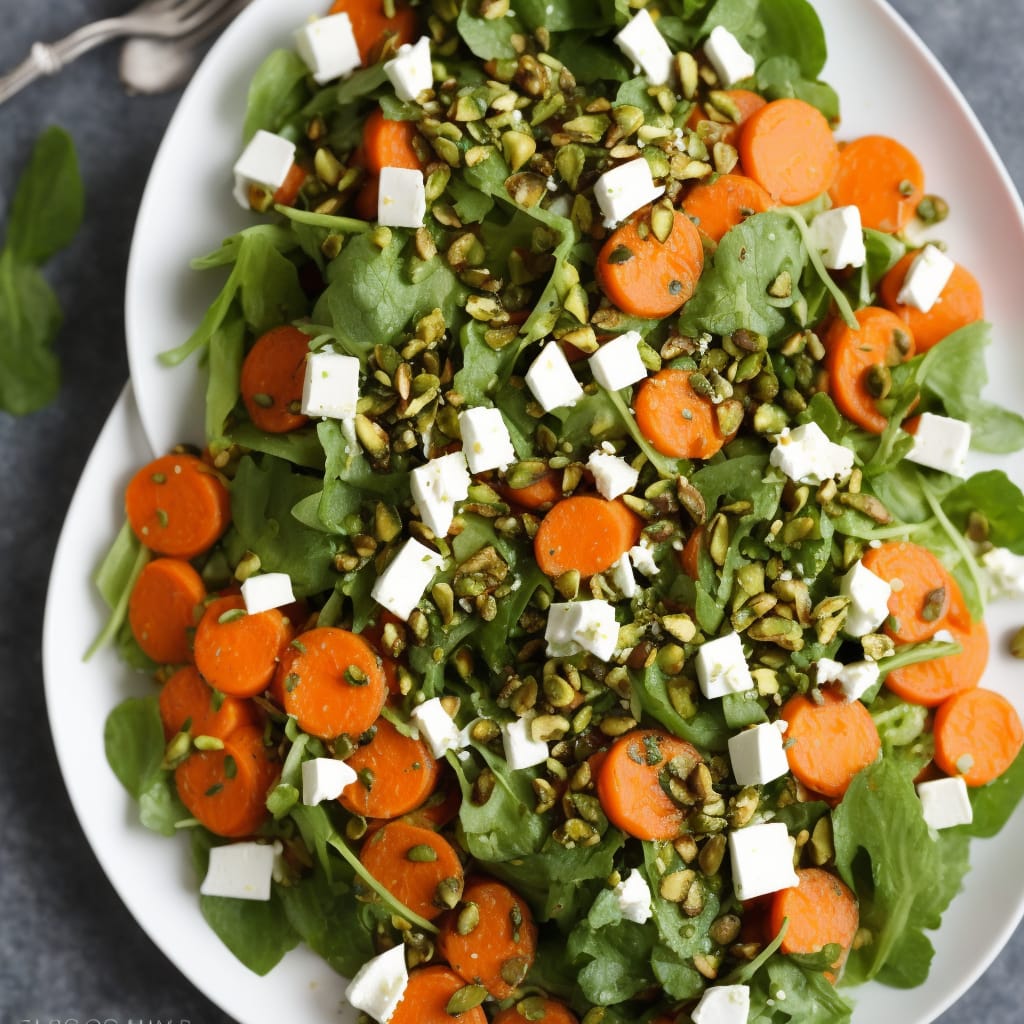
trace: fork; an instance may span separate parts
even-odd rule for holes
[[[237,5],[235,0],[145,0],[124,15],[106,18],[87,24],[55,43],[36,42],[32,46],[28,57],[8,74],[0,77],[0,104],[41,76],[55,74],[73,60],[97,46],[116,38],[130,36],[170,38],[181,37],[200,29],[232,7]]]

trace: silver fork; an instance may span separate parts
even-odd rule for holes
[[[230,8],[237,6],[236,0],[145,0],[126,14],[96,21],[82,27],[55,43],[35,42],[28,57],[8,74],[0,77],[0,104],[41,76],[55,74],[73,60],[97,46],[116,38],[127,36],[138,36],[168,38],[181,37],[198,30]]]

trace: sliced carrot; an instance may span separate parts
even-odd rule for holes
[[[503,484],[499,489],[500,494],[509,502],[529,510],[544,511],[562,498],[562,474],[555,470],[548,470],[536,481],[524,487],[512,488]]]
[[[870,713],[859,701],[847,702],[842,694],[824,688],[820,704],[801,694],[793,695],[782,708],[781,717],[789,724],[786,734],[788,762],[793,775],[808,788],[827,797],[837,798],[842,796],[857,773],[875,760],[881,748],[880,738]]]
[[[976,687],[952,696],[938,707],[934,718],[935,763],[949,776],[962,776],[968,786],[979,787],[995,780],[1009,768],[1024,745],[1024,727],[1014,706],[1000,694],[990,689]]]
[[[698,183],[687,193],[681,208],[695,223],[700,233],[716,243],[732,228],[741,223],[746,217],[769,210],[775,203],[767,191],[753,179],[742,174],[731,173],[719,175],[708,183]]]
[[[435,789],[423,804],[403,816],[402,820],[422,828],[437,830],[452,822],[458,815],[461,805],[461,790],[453,774],[441,764],[440,780]]]
[[[264,746],[262,728],[258,726],[243,726],[223,740],[223,749],[194,751],[175,769],[175,782],[179,796],[191,814],[210,831],[225,837],[242,837],[256,832],[267,816],[265,802],[267,792],[277,774],[279,767],[270,750]]]
[[[422,164],[412,142],[417,134],[416,124],[411,121],[388,120],[378,107],[364,121],[360,154],[366,168],[373,176],[379,175],[384,166],[411,169],[421,169]]]
[[[982,291],[976,278],[963,266],[956,264],[950,277],[933,306],[926,313],[911,305],[901,304],[897,298],[909,269],[917,255],[916,251],[905,254],[883,277],[879,285],[879,301],[905,323],[913,335],[919,351],[926,351],[952,332],[984,317],[984,305]]]
[[[449,912],[441,920],[437,942],[439,950],[455,971],[467,982],[482,984],[495,999],[504,999],[511,995],[524,978],[536,955],[537,930],[530,909],[523,899],[506,885],[492,879],[480,877],[470,880],[465,887],[461,908]],[[475,905],[479,922],[464,935],[459,933],[459,915],[471,904]]]
[[[908,665],[889,672],[885,679],[886,687],[905,701],[933,708],[953,695],[977,686],[984,672],[989,654],[989,636],[983,621],[971,622],[967,629],[955,622],[949,622],[946,627],[955,641],[961,645],[962,652]]]
[[[785,98],[772,101],[751,114],[744,125],[737,147],[744,172],[758,182],[780,203],[794,205],[805,202],[823,193],[831,186],[839,166],[839,149],[828,122],[818,109],[801,99]]]
[[[576,570],[586,578],[608,569],[640,539],[641,522],[623,503],[588,495],[574,495],[559,502],[545,515],[534,538],[534,550],[537,563],[544,573],[555,579],[570,570]]]
[[[842,949],[840,955],[832,966],[838,971],[851,947],[859,925],[859,911],[857,897],[842,880],[829,871],[819,868],[797,868],[798,885],[772,894],[769,915],[771,934],[776,936],[787,919],[788,926],[779,951],[788,954],[816,954],[827,945],[836,944]],[[831,981],[835,976],[828,974]]]
[[[297,198],[302,187],[307,177],[307,172],[299,163],[293,163],[282,183],[274,193],[272,198],[273,204],[285,206],[292,206]]]
[[[179,669],[161,687],[159,698],[159,710],[167,740],[180,731],[187,731],[193,736],[206,735],[224,739],[243,726],[257,724],[257,715],[254,703],[235,697],[217,693],[203,680],[195,666],[188,665]]]
[[[872,367],[878,365],[892,367],[912,356],[915,350],[915,339],[905,322],[888,310],[880,307],[868,306],[856,311],[857,330],[837,318],[824,335],[829,391],[837,407],[850,420],[867,431],[878,434],[882,433],[888,424],[888,419],[878,408],[867,384],[868,375]]]
[[[651,210],[647,207],[633,215],[609,235],[599,253],[595,269],[598,283],[610,302],[629,315],[646,318],[665,318],[680,309],[693,294],[703,269],[704,252],[700,234],[688,216],[674,210],[671,230],[662,243],[651,228]]]
[[[140,647],[148,657],[161,664],[181,664],[192,660],[192,633],[198,621],[206,591],[202,578],[189,562],[174,558],[158,558],[146,564],[138,577],[129,597],[128,618],[131,630]]]
[[[125,505],[127,518],[133,531],[143,545],[159,554],[188,559],[203,553],[213,545],[227,527],[231,514],[229,493],[219,476],[196,456],[185,454],[171,454],[156,459],[141,468],[133,477],[126,488]]]
[[[726,440],[720,428],[714,405],[710,400],[694,391],[690,383],[692,371],[668,368],[660,371],[642,383],[634,399],[634,411],[637,423],[644,436],[663,454],[676,458],[707,459],[719,451]]]
[[[395,34],[396,46],[413,42],[418,34],[418,24],[415,10],[407,4],[395,3],[393,15],[389,16],[383,0],[335,0],[330,9],[330,14],[347,13],[352,24],[353,32],[363,63],[367,64],[378,58],[381,45],[389,34]]]
[[[950,573],[931,551],[912,542],[890,541],[866,551],[861,560],[865,567],[890,584],[892,591],[888,604],[890,616],[884,627],[887,634],[900,643],[920,642],[931,638],[937,630],[954,626],[969,628],[970,618],[957,583]]]
[[[290,624],[278,608],[250,615],[245,612],[245,603],[240,595],[231,594],[214,599],[206,608],[195,632],[194,651],[196,667],[211,686],[224,693],[242,697],[254,696],[267,688],[273,678],[282,650],[291,638]]]
[[[358,747],[346,760],[360,777],[345,788],[338,801],[350,812],[369,818],[397,818],[421,806],[435,789],[440,773],[439,765],[423,740],[406,737],[385,717],[377,720],[375,733],[370,741]]]
[[[690,533],[679,555],[679,561],[680,567],[685,574],[695,581],[699,578],[699,556],[703,541],[704,531],[703,526],[697,526]]]
[[[751,115],[765,105],[767,101],[761,94],[745,89],[728,89],[722,91],[737,113],[737,119],[723,122],[709,116],[706,109],[698,105],[693,108],[686,126],[696,131],[702,120],[712,120],[719,128],[719,140],[730,145],[736,145],[745,124]]]
[[[302,398],[306,361],[309,350],[309,336],[297,328],[285,325],[271,329],[259,337],[247,353],[242,365],[240,383],[242,399],[251,420],[256,427],[269,433],[284,433],[302,427],[309,419],[299,411]]]
[[[387,697],[387,682],[377,654],[361,636],[336,627],[319,627],[300,634],[282,652],[275,682],[279,694],[283,694],[284,710],[295,718],[303,731],[324,739],[331,739],[343,735],[357,737],[371,727],[377,719]]]
[[[410,910],[429,920],[434,919],[453,904],[444,902],[439,890],[443,882],[455,900],[461,895],[463,884],[463,870],[456,849],[436,832],[401,821],[392,821],[380,828],[364,844],[360,854],[360,860],[369,873]]]
[[[449,1014],[447,1009],[450,999],[467,983],[456,972],[443,965],[432,965],[411,970],[402,999],[389,1020],[389,1024],[461,1024],[486,1024],[487,1019],[483,1007],[477,1006],[457,1014]]]
[[[530,997],[526,1016],[520,1009],[521,1003],[514,1004],[498,1013],[493,1019],[492,1024],[578,1024],[578,1019],[565,1004],[553,999],[540,997]]]
[[[868,135],[856,139],[840,147],[838,171],[829,192],[834,206],[858,206],[863,227],[891,233],[903,230],[913,217],[917,206],[924,194],[924,171],[914,154],[899,142],[887,136]]]
[[[683,773],[679,781],[684,781],[690,770],[703,760],[698,751],[688,742],[659,729],[636,729],[615,740],[601,764],[597,777],[597,793],[606,816],[619,829],[636,838],[647,840],[666,840],[675,838],[685,831],[686,810],[670,797],[663,784],[672,772]],[[673,765],[675,758],[682,759]]]

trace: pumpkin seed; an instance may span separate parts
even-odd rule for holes
[[[481,984],[468,984],[457,990],[450,998],[446,1006],[446,1013],[453,1017],[463,1014],[481,1005],[488,995],[488,990]],[[492,0],[492,2],[503,2],[507,10],[509,0]]]
[[[708,877],[715,875],[719,870],[723,861],[728,841],[724,835],[718,834],[709,837],[702,846],[698,858],[698,864],[702,873]]]
[[[456,931],[461,936],[466,936],[472,933],[480,923],[480,911],[478,905],[471,901],[466,903],[456,918]]]
[[[685,869],[671,872],[662,878],[659,887],[659,892],[662,898],[675,903],[682,902],[686,897],[697,876],[695,871],[691,869]]]

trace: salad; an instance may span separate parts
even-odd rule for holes
[[[845,987],[873,977],[900,986],[923,982],[932,951],[927,938],[967,869],[967,836],[996,831],[1019,794],[1020,722],[980,680],[988,645],[980,615],[993,577],[1014,588],[1021,493],[999,472],[962,479],[965,439],[986,451],[1019,447],[1020,418],[983,404],[981,295],[955,264],[932,306],[905,279],[943,254],[909,247],[903,230],[943,214],[911,155],[893,139],[835,144],[836,96],[816,78],[825,59],[819,24],[806,3],[718,4],[633,16],[550,9],[401,11],[365,27],[366,8],[345,12],[364,66],[318,87],[298,52],[272,54],[253,83],[246,137],[292,148],[280,179],[240,160],[239,195],[267,217],[199,264],[231,269],[222,294],[177,359],[202,350],[210,368],[206,453],[175,452],[142,469],[127,491],[128,524],[107,562],[103,588],[128,617],[110,621],[125,657],[158,673],[160,695],[115,709],[107,728],[108,756],[152,827],[191,834],[207,919],[242,960],[262,972],[301,939],[351,978],[350,1001],[380,1019],[427,1019],[427,1007],[476,1019],[846,1020]],[[400,68],[430,34],[431,89],[402,99]],[[660,66],[650,29],[670,52]],[[958,723],[992,721],[985,736]]]

